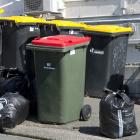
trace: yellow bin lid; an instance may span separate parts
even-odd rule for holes
[[[60,27],[64,27],[77,28],[84,28],[86,25],[87,24],[75,22],[71,21],[63,20],[52,20],[53,23],[57,25],[56,26]]]
[[[0,17],[0,23],[2,23],[3,25],[6,25],[7,23],[10,23],[11,24],[12,23],[12,24],[16,22],[14,20],[10,20],[8,17]],[[5,24],[6,23],[6,24]]]
[[[9,17],[1,17],[0,20],[6,20],[15,21],[15,23],[17,23],[21,24],[19,23],[24,24],[22,23],[27,24],[32,24],[30,23],[37,24],[37,23],[44,24],[54,24],[50,21],[46,21],[45,19],[41,18],[36,18],[28,16],[13,16]]]
[[[132,33],[133,31],[132,27],[125,27],[114,25],[98,25],[90,26],[92,25],[88,25],[86,26],[85,26],[84,30],[89,31],[93,32],[91,31],[95,32],[108,33],[114,34],[115,33]]]
[[[55,25],[52,21],[48,21],[43,18],[37,18],[38,22],[37,20],[37,23],[48,24],[54,24]]]
[[[6,21],[4,20],[9,21],[7,20],[11,21],[15,21],[8,18],[10,17],[0,17],[0,21]]]
[[[36,23],[37,20],[36,19],[32,17],[22,16],[13,16],[9,17],[4,17],[4,19],[15,21],[15,23]]]

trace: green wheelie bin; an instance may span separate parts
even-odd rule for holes
[[[81,37],[62,35],[57,35],[55,36],[48,37],[33,39],[32,44],[28,44],[26,48],[33,51],[34,57],[35,72],[36,76],[37,95],[38,113],[38,117],[39,121],[46,123],[52,123],[61,124],[80,119],[80,113],[81,111],[81,116],[84,120],[88,120],[91,114],[91,109],[89,105],[83,106],[84,93],[85,73],[86,53],[87,45],[89,44],[90,38],[88,37]]]
[[[123,88],[123,84],[125,68],[126,58],[127,53],[128,39],[130,33],[131,35],[133,31],[131,27],[123,27],[115,25],[97,25],[95,26],[86,26],[83,32],[86,35],[91,37],[92,38],[87,51],[86,73],[85,91],[87,95],[94,97],[101,97],[104,95],[103,88],[107,88],[111,90],[116,91]]]

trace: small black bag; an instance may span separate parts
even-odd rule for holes
[[[1,97],[0,100],[0,126],[1,130],[7,128],[13,128],[17,125],[25,121],[26,117],[28,116],[29,108],[29,104],[28,100],[27,100],[23,97],[17,93],[7,93]]]
[[[100,110],[99,114],[100,122],[100,129],[102,134],[108,137],[113,138],[117,138],[130,135],[136,134],[137,130],[137,128],[135,118],[134,108],[134,104],[129,98],[126,94],[120,91],[116,93],[113,93],[115,92],[106,95],[101,99],[100,104]]]
[[[8,68],[10,69],[3,68],[0,73],[1,73],[0,82],[0,91],[1,95],[2,95],[7,92],[19,92],[21,95],[26,96],[25,94],[29,93],[28,92],[29,83],[28,80],[27,76],[22,72],[16,68]]]

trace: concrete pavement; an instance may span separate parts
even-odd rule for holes
[[[25,137],[13,136],[12,135],[0,134],[0,140],[33,140],[35,139]],[[36,138],[36,140],[37,140],[37,139]]]
[[[92,115],[90,120],[85,122],[83,121],[77,121],[63,125],[56,125],[42,124],[38,122],[35,120],[29,120],[17,126],[16,128],[12,129],[6,131],[7,134],[23,136],[34,138],[42,139],[69,140],[110,140],[110,139],[105,137],[100,134],[99,127],[99,99],[97,99],[86,97],[85,100],[85,104],[89,104],[92,106],[93,112],[92,110]],[[139,105],[135,105],[135,107],[136,119],[138,128],[140,128],[140,107]],[[139,130],[137,134],[138,135],[121,138],[118,140],[139,140],[140,138],[140,134]]]

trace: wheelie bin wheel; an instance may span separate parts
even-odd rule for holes
[[[84,105],[82,109],[81,108],[80,119],[82,121],[88,121],[91,116],[92,110],[90,105]]]

